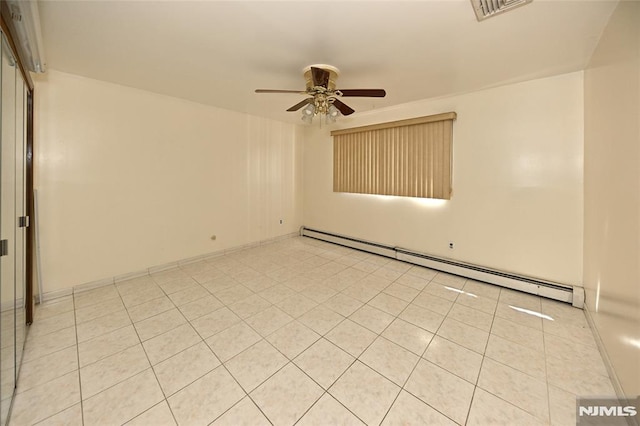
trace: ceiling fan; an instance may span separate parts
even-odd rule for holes
[[[297,111],[304,107],[302,114],[303,121],[310,122],[315,115],[322,114],[326,115],[329,120],[334,121],[339,113],[346,116],[356,112],[350,107],[337,98],[342,97],[383,97],[387,95],[384,89],[336,89],[335,82],[339,75],[339,70],[334,66],[323,64],[317,64],[306,67],[303,71],[306,82],[306,91],[259,89],[255,90],[256,93],[294,93],[310,96],[286,110],[289,111]]]

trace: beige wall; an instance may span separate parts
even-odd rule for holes
[[[302,155],[297,126],[198,104],[51,70],[36,82],[36,187],[39,191],[42,264],[44,291],[50,292],[101,279],[297,231],[301,223]],[[215,242],[209,238],[214,234],[218,236]]]
[[[585,73],[585,163],[584,278],[587,305],[624,392],[631,397],[640,393],[640,150],[640,3],[622,1],[613,14],[602,36]]]
[[[361,238],[368,240],[568,284],[582,285],[583,74],[578,72],[441,99],[417,102],[383,110],[360,114],[358,118],[342,118],[338,124],[343,128],[452,111],[458,112],[458,119],[454,124],[453,195],[449,201],[332,193],[332,140],[326,127],[319,129],[317,124],[307,129],[304,154],[304,224],[309,227]],[[448,248],[449,240],[455,243],[454,251]]]

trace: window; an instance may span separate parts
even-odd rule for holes
[[[451,191],[452,161],[452,138],[453,122],[456,118],[455,112],[441,114],[350,129],[338,130],[330,133],[334,138],[334,151],[333,188],[334,192],[342,192],[445,199],[450,199]]]

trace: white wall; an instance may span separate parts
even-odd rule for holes
[[[584,281],[587,305],[624,393],[630,398],[640,394],[640,121],[640,3],[621,1],[613,14],[585,71],[585,180]]]
[[[308,227],[361,238],[368,240],[568,284],[582,285],[582,229],[583,209],[582,186],[583,166],[583,74],[578,72],[435,100],[427,100],[341,119],[338,128],[344,128],[452,111],[458,112],[458,120],[454,123],[453,194],[450,201],[442,201],[336,193],[332,193],[332,140],[328,128],[318,129],[317,125],[307,129],[304,154],[304,224]],[[454,251],[448,248],[449,240],[455,243]]]
[[[35,126],[36,186],[39,192],[42,265],[44,291],[49,292],[157,265],[294,232],[301,226],[302,157],[299,131],[296,126],[203,105],[51,70],[36,80]],[[214,234],[218,236],[215,242],[209,238]]]

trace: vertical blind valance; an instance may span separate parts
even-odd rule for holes
[[[452,129],[456,114],[452,112],[443,114],[330,132],[334,139],[334,159],[333,182],[334,192],[343,192],[443,199],[450,199],[451,191],[452,161]]]

